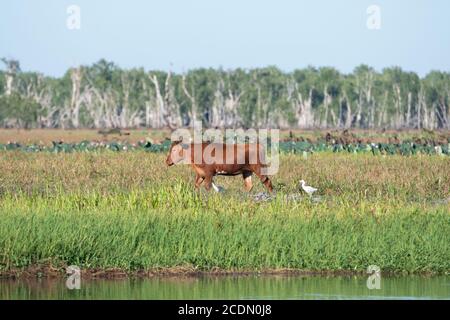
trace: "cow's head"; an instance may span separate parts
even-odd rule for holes
[[[169,166],[180,163],[181,162],[185,159],[184,149],[180,139],[179,141],[175,141],[171,144],[168,155],[166,160],[166,164]]]

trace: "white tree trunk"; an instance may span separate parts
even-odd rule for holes
[[[313,88],[310,88],[309,92],[308,99],[304,99],[302,94],[297,90],[297,98],[294,103],[295,103],[295,108],[297,112],[297,126],[300,128],[310,128],[314,126],[314,123],[312,111],[312,98]]]
[[[186,77],[187,76],[183,75],[182,80],[182,88],[185,95],[187,96],[191,103],[191,108],[189,116],[190,118],[190,125],[194,128],[195,128],[197,119],[197,105],[195,97],[193,93],[192,94],[187,90],[186,83]]]
[[[70,105],[70,113],[72,125],[75,128],[79,128],[80,124],[79,123],[79,112],[81,104],[80,93],[82,74],[81,66],[73,69],[70,72],[72,84],[72,91]]]

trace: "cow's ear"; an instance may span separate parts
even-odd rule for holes
[[[183,145],[182,143],[182,148],[184,149],[188,149],[189,145],[184,143]]]

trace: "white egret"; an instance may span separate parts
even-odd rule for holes
[[[304,180],[300,180],[301,188],[310,196],[312,196],[313,193],[317,191],[317,188],[316,188],[309,186],[305,185],[305,181]]]

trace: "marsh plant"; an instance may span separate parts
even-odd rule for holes
[[[52,270],[65,270],[66,266],[77,265],[83,270],[120,270],[126,272],[175,270],[204,271],[230,271],[305,270],[333,272],[347,271],[365,273],[368,266],[375,262],[384,272],[445,273],[450,269],[449,249],[450,219],[448,198],[450,187],[450,163],[448,158],[435,156],[388,157],[359,154],[313,154],[306,159],[296,155],[280,155],[280,171],[273,178],[276,195],[269,201],[257,202],[252,195],[264,190],[257,184],[252,194],[242,193],[242,178],[217,177],[215,181],[226,189],[223,193],[196,191],[191,187],[194,176],[184,165],[169,169],[164,164],[165,155],[142,152],[125,153],[101,152],[60,154],[11,152],[1,152],[0,157],[0,266],[2,273],[10,273],[42,265],[51,266]],[[321,201],[315,202],[299,190],[298,183],[301,178],[318,188]]]

